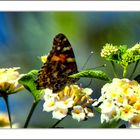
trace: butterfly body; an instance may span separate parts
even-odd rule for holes
[[[54,93],[59,91],[63,89],[66,85],[76,82],[78,79],[71,78],[68,76],[78,72],[77,67],[73,50],[70,43],[66,37],[62,34],[61,33],[57,35],[56,35],[53,42],[53,47],[49,55],[48,55],[46,63],[44,63],[44,64],[39,72],[37,80],[36,81],[38,90],[39,89],[43,89],[48,88],[52,89]]]

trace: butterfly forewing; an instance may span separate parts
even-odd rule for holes
[[[54,93],[59,91],[63,89],[67,84],[70,84],[75,82],[79,79],[70,78],[69,75],[73,74],[78,72],[74,54],[73,50],[70,43],[66,37],[62,34],[61,33],[57,35],[56,35],[53,42],[53,47],[50,53],[47,58],[47,62],[45,63],[44,64],[39,72],[37,80],[36,81],[38,90],[39,89],[43,89],[48,88],[52,89]]]

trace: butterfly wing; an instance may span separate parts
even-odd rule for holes
[[[66,37],[62,34],[61,33],[55,36],[53,43],[53,47],[50,53],[47,58],[47,62],[45,63],[44,64],[39,72],[37,81],[36,82],[39,89],[49,88],[53,90],[53,92],[57,92],[61,90],[68,84],[70,84],[75,82],[79,79],[70,78],[69,75],[73,74],[78,72],[77,67],[73,50],[70,43]]]

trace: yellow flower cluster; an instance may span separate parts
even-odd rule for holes
[[[101,57],[106,58],[110,56],[111,55],[117,54],[118,50],[118,48],[117,47],[112,45],[113,44],[105,44],[107,45],[103,46],[103,49],[101,51]]]
[[[127,79],[122,79],[114,78],[112,82],[113,83],[108,83],[104,85],[101,91],[101,96],[98,100],[98,101],[93,104],[93,106],[99,104],[97,103],[101,102],[103,103],[99,106],[101,109],[101,122],[103,123],[104,121],[108,122],[116,119],[116,120],[120,119],[126,121],[128,121],[131,125],[131,127],[140,127],[140,86],[137,81],[133,80],[134,81],[131,81]]]
[[[76,119],[79,121],[83,120],[89,117],[93,117],[94,115],[92,111],[88,106],[92,104],[93,103],[93,99],[90,96],[92,92],[93,91],[89,88],[82,88],[77,85],[75,85],[65,86],[64,90],[61,91],[56,94],[51,92],[53,91],[49,89],[46,89],[45,91],[44,98],[45,102],[43,106],[43,110],[48,112],[53,111],[53,118],[57,119],[61,119],[68,115],[68,114],[72,115],[73,120],[74,119]]]
[[[5,68],[0,69],[0,96],[4,96],[1,94],[5,94],[6,93],[7,95],[13,93],[20,91],[20,90],[24,88],[20,86],[19,87],[18,80],[21,76],[17,70],[21,68],[17,67],[13,67],[15,68],[7,68],[3,69]]]
[[[135,54],[135,55],[140,54],[140,43],[135,44],[132,48],[129,49]]]

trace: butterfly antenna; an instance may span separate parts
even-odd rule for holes
[[[82,70],[85,68],[87,63],[93,54],[93,51],[91,51],[90,54],[87,59],[82,68]]]

